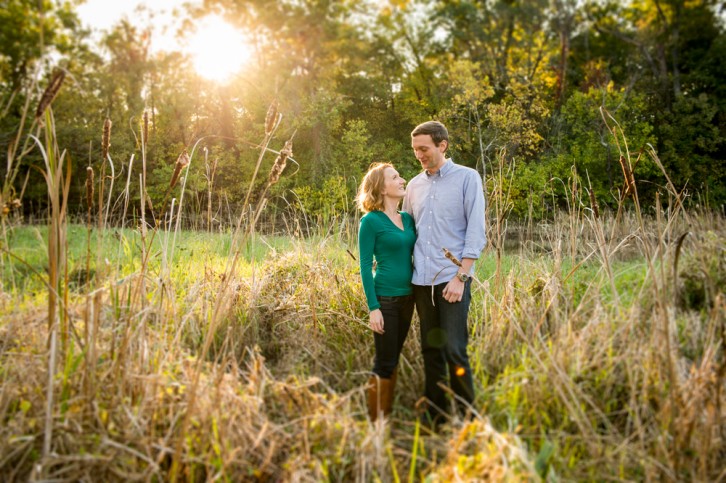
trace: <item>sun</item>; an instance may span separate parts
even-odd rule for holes
[[[224,81],[228,79],[234,74],[240,71],[251,58],[254,50],[245,34],[231,25],[217,15],[210,15],[203,18],[196,24],[195,29],[188,42],[188,51],[191,57],[194,67],[198,74],[210,80],[219,81]]]

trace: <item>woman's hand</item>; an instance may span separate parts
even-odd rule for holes
[[[384,334],[384,322],[381,310],[377,309],[370,312],[370,320],[369,324],[371,329],[375,332],[380,334]]]

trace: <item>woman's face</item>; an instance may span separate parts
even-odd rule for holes
[[[405,195],[405,179],[401,177],[395,169],[391,167],[387,167],[384,171],[384,184],[381,195],[397,199],[402,199]]]

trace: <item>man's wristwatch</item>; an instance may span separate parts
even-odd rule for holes
[[[469,279],[470,281],[471,276],[467,274],[462,272],[458,272],[456,275],[457,278],[462,282],[467,282]]]

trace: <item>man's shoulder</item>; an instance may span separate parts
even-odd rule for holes
[[[409,186],[413,184],[415,184],[419,183],[424,180],[425,180],[426,175],[425,171],[422,171],[411,179],[408,183]]]
[[[475,176],[481,178],[480,173],[476,169],[466,166],[460,164],[452,163],[452,167],[450,172],[454,173],[454,171],[458,175],[463,175],[468,177]]]

